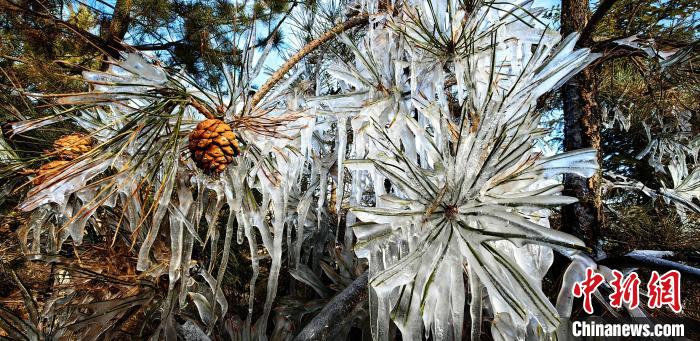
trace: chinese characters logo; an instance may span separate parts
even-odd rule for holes
[[[648,294],[648,299],[647,306],[651,309],[660,308],[666,305],[676,313],[681,312],[680,293],[680,273],[674,269],[661,275],[657,271],[653,271],[646,287]],[[638,307],[640,303],[640,297],[639,288],[641,281],[638,276],[634,271],[625,277],[620,271],[615,270],[611,271],[614,277],[610,284],[614,292],[608,296],[611,306],[615,308],[621,308],[623,303],[627,304],[631,310]],[[593,314],[592,296],[600,285],[605,281],[604,277],[590,268],[586,268],[586,278],[580,282],[576,282],[573,287],[573,295],[576,297],[583,297],[583,307],[585,312],[589,314]]]

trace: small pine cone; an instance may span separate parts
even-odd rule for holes
[[[208,119],[199,123],[196,128],[189,136],[189,149],[193,159],[199,168],[208,174],[217,174],[223,171],[227,165],[233,162],[233,158],[237,156],[240,152],[238,141],[230,126],[219,119]]]
[[[63,136],[55,141],[53,145],[60,158],[66,160],[72,160],[89,151],[92,147],[92,140],[90,137],[79,134],[71,134]]]
[[[32,181],[35,186],[37,186],[58,174],[61,169],[69,163],[69,161],[61,160],[55,160],[57,161],[52,161],[42,165],[39,169],[35,171],[36,177]]]

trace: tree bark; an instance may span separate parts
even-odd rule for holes
[[[593,70],[589,67],[563,85],[561,91],[565,124],[564,129],[564,147],[566,151],[592,147],[597,150],[599,163],[601,159],[600,150],[601,140],[600,136],[601,118],[594,96],[594,87]],[[580,202],[562,207],[562,229],[580,238],[590,247],[595,249],[603,219],[600,183],[600,173],[588,179],[575,175],[564,175],[564,194],[577,197]],[[590,13],[588,0],[562,0],[561,19],[561,31],[563,35],[586,30]],[[585,45],[591,40],[581,42]]]
[[[132,0],[117,0],[113,12],[112,19],[110,20],[108,32],[106,40],[111,43],[121,43],[125,36],[128,30],[131,19],[130,14],[132,4]]]

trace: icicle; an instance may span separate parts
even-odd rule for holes
[[[371,325],[371,329],[374,340],[382,341],[383,340],[389,340],[389,334],[391,303],[390,297],[385,293],[378,293],[374,288],[370,286],[370,319],[374,321]],[[373,261],[382,259],[382,251],[376,250],[374,255],[370,259],[370,282],[373,277],[385,269],[385,263]]]
[[[20,237],[20,246],[26,254],[28,230],[33,232],[32,236],[31,253],[38,256],[41,252],[41,235],[43,226],[50,214],[49,207],[47,206],[43,206],[32,213],[28,222],[18,233]]]
[[[471,340],[477,340],[481,339],[482,309],[483,311],[482,302],[482,292],[483,286],[477,275],[470,266],[468,276],[471,297],[470,302],[471,330]]]
[[[283,179],[281,182],[282,192],[283,190],[282,197],[281,208],[283,216],[284,214],[283,223],[287,220],[287,208],[291,193],[295,192],[295,190],[299,188],[299,183],[297,173],[301,169],[300,164],[303,165],[303,159],[292,153],[288,153],[287,156],[289,158],[286,163],[285,167],[277,167],[281,170],[286,170],[283,174]],[[287,240],[287,246],[288,254],[290,254],[293,249],[292,240],[292,229],[291,224],[286,234]],[[289,266],[292,266],[292,259],[291,255],[288,260]],[[282,160],[278,159],[278,163],[282,163]]]
[[[183,173],[177,175],[177,188],[178,206],[171,205],[171,210],[179,210],[178,214],[169,214],[170,222],[170,230],[171,248],[170,246],[171,257],[169,265],[169,283],[171,291],[176,282],[180,277],[180,273],[183,255],[183,220],[187,218],[193,205],[193,199],[191,191],[187,182],[187,176]]]
[[[8,138],[25,133],[32,130],[56,123],[64,121],[70,118],[69,116],[50,116],[46,117],[23,121],[13,122],[9,124],[11,129],[9,135],[8,133]]]
[[[329,170],[325,166],[321,166],[320,178],[319,193],[319,197],[317,203],[317,224],[316,229],[313,235],[315,240],[317,240],[317,244],[313,248],[312,259],[313,269],[315,273],[320,274],[320,269],[319,265],[322,249],[321,251],[322,246],[318,244],[322,242],[319,237],[322,232],[321,226],[322,218],[324,207],[325,200],[328,189],[328,174]]]
[[[292,253],[293,265],[297,266],[300,264],[301,256],[301,251],[304,239],[304,229],[307,217],[313,196],[316,187],[308,187],[297,207],[297,224],[296,239],[294,247],[294,252]]]
[[[61,207],[65,206],[71,194],[85,187],[86,183],[93,178],[104,171],[110,165],[113,160],[109,160],[91,161],[86,159],[70,165],[61,171],[61,174],[71,174],[71,176],[60,177],[56,176],[31,189],[23,202],[19,205],[19,209],[26,211],[31,211],[44,204],[52,202],[57,204]]]
[[[212,292],[216,293],[220,290],[223,279],[226,272],[231,244],[233,236],[233,225],[235,218],[236,210],[240,205],[240,198],[237,199],[230,186],[224,186],[226,199],[229,206],[229,215],[226,226],[224,245],[222,252],[221,261],[218,270],[216,280],[216,284]],[[225,171],[229,181],[234,181],[232,179],[240,175],[235,173],[235,167],[230,167]],[[213,321],[208,326],[209,332],[213,329]],[[215,314],[214,307],[212,307],[212,317]]]
[[[310,117],[305,120],[306,123],[304,128],[300,131],[300,150],[302,153],[305,160],[309,157],[312,147],[313,147],[312,142],[315,125],[316,108],[312,108],[309,114]]]
[[[183,248],[180,271],[181,275],[181,289],[179,299],[179,306],[182,307],[186,306],[187,288],[189,287],[190,273],[191,260],[194,243],[194,239],[192,235],[188,233],[184,234]],[[222,316],[225,315],[225,310],[222,314]]]
[[[282,246],[286,213],[284,212],[283,191],[279,188],[274,188],[268,184],[267,189],[270,193],[273,210],[272,226],[274,235],[272,249],[268,249],[272,260],[267,286],[267,294],[262,316],[260,317],[259,322],[264,326],[269,317],[273,302],[276,295],[279,275],[279,272],[281,268]],[[292,178],[290,181],[294,181]]]
[[[218,303],[220,307],[221,316],[225,316],[226,312],[228,308],[228,303],[221,288],[215,289],[216,285],[215,278],[208,272],[204,271],[200,271],[199,274],[204,278],[208,285],[211,292],[212,302]],[[210,306],[209,314],[216,309],[210,309],[215,308],[216,304],[214,304],[214,308]],[[216,292],[216,295],[213,293]]]
[[[216,201],[209,204],[205,213],[205,218],[208,226],[203,247],[210,240],[210,259],[216,259],[218,252],[218,222],[219,216],[225,202],[225,194],[223,188],[219,184],[210,188],[216,193]],[[216,262],[210,262],[208,269],[211,273]]]
[[[158,234],[161,222],[165,214],[170,202],[173,189],[175,182],[175,176],[178,167],[177,156],[173,155],[171,158],[170,166],[167,173],[164,177],[157,192],[158,199],[156,211],[153,215],[151,227],[139,251],[137,266],[137,270],[142,271],[146,271],[150,265],[149,255],[151,246],[153,245]]]
[[[586,267],[595,267],[595,263],[588,257],[582,254],[578,254],[572,258],[572,261],[564,273],[563,278],[562,285],[556,301],[556,308],[560,317],[566,318],[571,316],[573,301],[574,300],[573,293],[574,283],[582,281],[586,273]]]
[[[363,180],[367,178],[365,175],[366,172],[361,170],[351,170],[352,177],[351,192],[349,203],[351,207],[361,206],[363,187],[362,185]],[[344,237],[345,235],[344,246],[346,250],[352,249],[353,237],[353,231],[352,226],[357,222],[356,216],[349,210],[346,215],[345,230]]]
[[[336,197],[335,210],[338,218],[337,227],[339,228],[341,213],[340,215],[344,191],[344,168],[343,163],[345,158],[347,143],[347,118],[344,114],[337,117],[338,130],[337,137],[338,143],[336,152],[337,154],[337,178]]]
[[[247,240],[248,238],[249,251],[251,258],[252,275],[249,284],[248,311],[245,324],[245,331],[250,333],[252,320],[254,304],[256,283],[259,272],[259,263],[257,251],[257,243],[255,235],[253,232],[252,226],[245,224],[245,233]]]
[[[384,180],[385,182],[386,177],[382,175],[382,174],[375,170],[371,171],[370,170],[370,174],[372,179],[373,187],[375,198],[375,202],[379,203],[379,198],[385,194],[386,194],[386,190]]]
[[[125,61],[119,64],[120,67],[140,77],[151,81],[155,84],[162,84],[167,81],[167,77],[162,68],[152,65],[139,54],[135,53],[129,53]]]
[[[169,282],[170,290],[173,289],[176,282],[180,277],[180,270],[182,258],[183,244],[183,232],[181,219],[174,214],[169,214],[170,230],[170,250],[171,256],[169,264]]]

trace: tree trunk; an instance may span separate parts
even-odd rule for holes
[[[108,22],[108,26],[105,31],[104,39],[110,47],[120,46],[128,30],[131,20],[130,13],[132,6],[132,0],[117,0],[115,4],[111,20]],[[101,68],[104,72],[109,66],[107,60],[109,56],[105,56]],[[120,48],[116,48],[117,51],[123,50]],[[107,51],[111,54],[112,51]]]
[[[594,87],[593,70],[589,67],[563,85],[561,91],[565,123],[564,132],[564,147],[566,151],[592,147],[597,150],[599,163],[601,159],[600,150],[601,139],[600,135],[601,117],[594,96]],[[562,229],[580,238],[590,247],[595,249],[603,219],[600,183],[600,175],[597,174],[589,179],[574,175],[564,175],[564,194],[577,197],[580,202],[562,207]],[[561,32],[565,36],[571,33],[583,31],[590,17],[589,0],[562,0],[561,19]],[[584,46],[589,42],[581,42]]]
[[[121,43],[127,32],[131,20],[130,16],[130,12],[132,5],[132,0],[117,0],[114,9],[113,15],[109,25],[108,36],[106,37],[109,42],[116,42]]]

